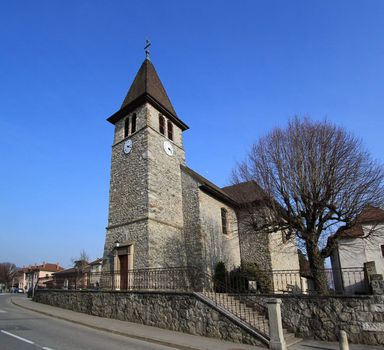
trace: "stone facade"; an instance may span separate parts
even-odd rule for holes
[[[97,316],[123,320],[196,335],[211,337],[234,342],[262,346],[266,345],[257,339],[240,326],[234,323],[224,315],[203,302],[191,293],[173,293],[143,292],[139,293],[129,292],[101,292],[79,291],[50,291],[38,290],[35,295],[34,300],[43,303]]]
[[[219,201],[200,190],[199,195],[199,213],[200,223],[203,245],[203,260],[208,268],[211,272],[219,261],[223,261],[229,270],[240,265],[240,255],[237,218],[235,210],[229,206]],[[222,230],[221,210],[225,208],[227,215],[227,233],[224,234]]]

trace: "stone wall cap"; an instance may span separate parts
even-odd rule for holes
[[[282,302],[283,301],[279,298],[271,298],[267,299],[266,303],[269,304],[281,304]]]

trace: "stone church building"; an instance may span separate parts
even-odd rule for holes
[[[251,182],[220,188],[215,185],[188,167],[183,144],[183,134],[188,128],[185,122],[177,115],[151,61],[147,58],[142,64],[119,110],[107,119],[111,123],[115,126],[112,153],[109,204],[109,213],[104,252],[104,271],[125,271],[133,269],[188,266],[193,266],[211,272],[218,261],[224,261],[229,269],[240,265],[241,260],[258,263],[262,269],[299,269],[296,247],[292,242],[283,242],[281,233],[264,237],[252,234],[246,224],[247,212],[247,204],[259,202],[262,192],[257,183]]]

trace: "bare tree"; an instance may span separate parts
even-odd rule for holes
[[[86,278],[85,280],[86,271],[89,266],[89,260],[90,260],[89,256],[84,249],[83,249],[77,258],[73,258],[71,259],[74,265],[75,271],[75,288],[78,288],[80,285],[80,288],[86,287]]]
[[[330,255],[338,239],[345,231],[354,225],[358,216],[367,205],[383,207],[384,201],[384,167],[372,159],[362,146],[361,141],[343,129],[326,121],[314,122],[309,119],[293,118],[285,129],[277,128],[254,144],[247,158],[234,172],[234,182],[254,180],[261,186],[265,193],[264,203],[268,210],[258,211],[258,215],[265,213],[253,226],[255,232],[274,232],[281,229],[288,239],[295,235],[304,244],[317,292],[324,293],[328,290],[324,267],[324,259]]]
[[[5,284],[5,288],[8,289],[12,282],[17,272],[17,268],[15,264],[8,262],[2,262],[4,263],[0,263],[0,283],[1,283]]]

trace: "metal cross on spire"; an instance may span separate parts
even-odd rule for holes
[[[150,59],[150,53],[149,49],[151,45],[150,41],[147,38],[146,41],[146,46],[144,48],[146,56],[146,59]]]

